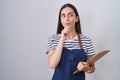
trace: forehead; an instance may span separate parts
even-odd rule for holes
[[[67,8],[63,8],[61,12],[62,13],[66,14],[69,13],[74,13],[74,10],[70,7],[65,7]]]

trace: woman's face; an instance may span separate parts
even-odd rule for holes
[[[72,8],[68,7],[64,8],[63,8],[61,12],[61,16],[60,14],[61,18],[60,16],[61,20],[61,24],[62,24],[64,28],[71,28],[71,29],[75,28],[75,24],[78,20],[78,16],[76,16],[76,15]]]

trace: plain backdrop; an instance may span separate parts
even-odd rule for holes
[[[120,63],[117,61],[120,61],[119,49],[120,45],[120,35],[119,37],[120,31],[120,1],[118,0],[0,0],[0,80],[51,80],[52,75],[54,70],[50,69],[48,65],[46,51],[47,47],[47,43],[48,37],[52,36],[51,35],[56,33],[57,28],[58,16],[59,10],[63,4],[68,3],[70,3],[74,5],[77,9],[79,13],[81,22],[82,30],[83,34],[86,35],[92,39],[96,53],[102,50],[107,49],[111,50],[111,52],[103,57],[103,58],[96,63],[96,70],[94,73],[90,74],[86,74],[86,80],[118,80],[120,79],[118,74],[120,74],[118,70],[120,66]]]

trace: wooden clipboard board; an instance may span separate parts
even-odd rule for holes
[[[98,60],[103,57],[103,56],[109,52],[111,51],[109,50],[102,50],[104,51],[100,51],[100,52],[96,54],[87,61],[89,65],[93,64]],[[79,70],[78,69],[74,71],[73,74],[79,73]]]

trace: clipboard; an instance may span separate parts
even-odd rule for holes
[[[100,51],[100,52],[96,54],[87,61],[89,65],[93,64],[101,58],[106,54],[111,51],[109,50],[102,50],[104,51]],[[73,74],[79,73],[79,70],[78,69],[74,71]]]

